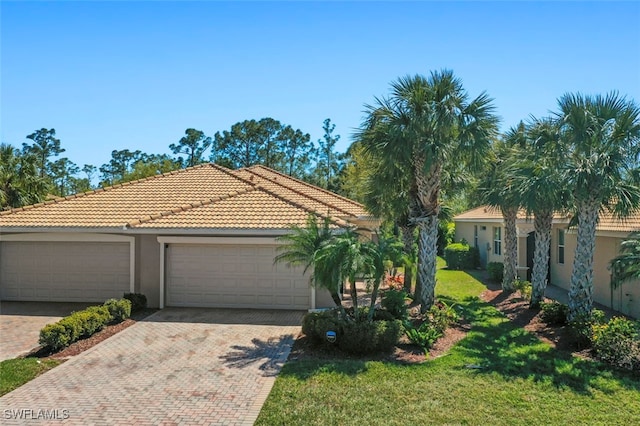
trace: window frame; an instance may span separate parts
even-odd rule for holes
[[[502,227],[493,227],[493,254],[498,255],[502,255]]]

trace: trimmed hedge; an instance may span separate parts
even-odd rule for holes
[[[487,272],[490,280],[497,282],[502,282],[503,278],[504,270],[504,264],[501,262],[489,262],[487,266]]]
[[[39,343],[54,350],[58,350],[68,346],[78,340],[92,335],[103,328],[110,323],[118,323],[129,317],[131,309],[131,301],[123,299],[111,299],[99,306],[91,306],[81,311],[77,311],[53,324],[49,324],[42,328],[40,332]]]
[[[454,243],[447,246],[444,250],[444,254],[445,260],[449,269],[461,270],[462,269],[475,269],[479,264],[479,254],[478,249],[463,243]]]
[[[131,312],[137,312],[147,307],[147,299],[145,295],[140,293],[125,293],[122,299],[128,299],[131,303]]]

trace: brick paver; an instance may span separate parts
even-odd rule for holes
[[[38,302],[12,302],[2,301],[0,305],[0,361],[17,357],[30,351],[38,346],[39,332],[46,324],[55,322],[74,311],[83,309],[89,304],[85,303],[60,303]]]
[[[3,424],[151,424],[211,424],[244,425],[253,424],[281,366],[287,358],[295,337],[299,331],[302,312],[282,311],[167,308],[132,326],[1,398],[0,407]],[[51,421],[14,419],[21,414],[30,418],[47,415],[59,417]]]

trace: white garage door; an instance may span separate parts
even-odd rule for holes
[[[31,241],[0,241],[0,299],[10,301],[50,301],[79,302],[102,302],[109,298],[120,298],[126,292],[130,292],[130,243],[98,242],[53,242]]]
[[[223,307],[273,309],[310,309],[310,293],[308,276],[303,276],[301,268],[290,268],[283,264],[273,264],[276,253],[275,246],[267,245],[234,245],[170,244],[167,251],[167,305],[187,307]]]

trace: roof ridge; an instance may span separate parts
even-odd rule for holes
[[[48,200],[38,203],[2,211],[0,211],[0,215],[6,215],[17,212],[41,207],[47,205],[61,203],[72,199],[81,198],[101,192],[110,191],[127,186],[140,183],[167,176],[184,173],[191,170],[205,167],[214,164],[212,163],[204,163],[185,168],[159,174],[149,176],[135,180],[124,182],[79,193],[57,198],[52,200]],[[215,165],[218,169],[223,167]]]
[[[151,222],[162,217],[164,217],[176,214],[212,204],[216,202],[231,198],[243,194],[254,191],[258,189],[255,185],[243,190],[231,192],[227,194],[183,205],[173,209],[151,215],[128,222],[125,226],[128,227],[134,227],[141,224]]]
[[[332,195],[352,204],[356,205],[364,209],[364,205],[348,198],[340,195],[328,190],[309,183],[304,181],[285,174],[276,170],[270,168],[263,165],[258,164],[244,169],[248,170],[252,168],[262,168],[281,176],[295,181],[306,186],[319,190],[330,195]]]
[[[288,189],[295,193],[311,199],[327,206],[331,208],[342,212],[350,216],[355,216],[355,215],[331,203],[322,200],[298,190],[280,182],[268,178],[260,175],[257,173],[247,168],[246,171],[261,178],[269,181]]]

